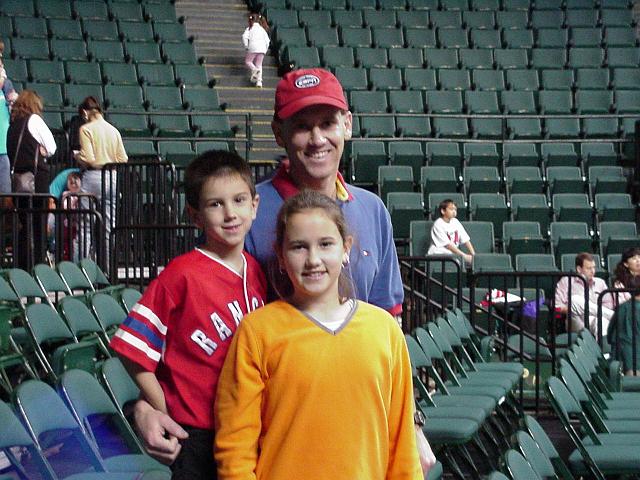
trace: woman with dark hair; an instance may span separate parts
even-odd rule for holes
[[[632,284],[632,278],[640,276],[640,247],[633,247],[623,252],[621,259],[617,265],[614,272],[614,277],[613,288],[630,288]],[[631,294],[627,292],[622,292],[617,294],[616,295],[618,304],[626,302],[631,298]]]
[[[128,159],[119,131],[104,119],[102,109],[97,99],[93,95],[85,98],[79,107],[79,111],[82,117],[86,122],[80,127],[79,134],[80,149],[75,157],[79,165],[84,171],[82,179],[83,190],[87,193],[93,194],[99,202],[103,202],[102,209],[104,226],[107,240],[115,223],[116,174],[113,170],[105,178],[103,167],[110,163],[126,163]],[[109,266],[109,250],[107,247],[105,257],[106,265]],[[102,185],[104,181],[105,187],[105,198],[102,198]]]
[[[45,159],[56,153],[56,145],[53,135],[42,117],[43,105],[40,96],[32,90],[25,90],[20,93],[13,106],[11,114],[11,121],[7,134],[7,151],[11,160],[12,192],[17,193],[48,193],[49,181],[49,167]],[[17,258],[19,267],[29,269],[36,263],[43,261],[46,250],[46,215],[35,212],[30,214],[21,214],[20,219],[23,229],[22,233],[29,242],[14,245],[14,252]],[[37,199],[28,200],[20,198],[16,203],[21,208],[45,208],[45,203]]]

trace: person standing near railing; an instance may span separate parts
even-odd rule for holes
[[[607,334],[608,340],[612,347],[612,355],[623,363],[623,369],[626,375],[640,375],[640,276],[635,276],[630,279],[628,288],[635,291],[632,301],[627,301],[621,304],[617,307],[608,327]]]
[[[84,191],[95,196],[98,201],[102,201],[103,222],[107,242],[115,223],[116,182],[117,178],[116,173],[112,171],[105,175],[104,166],[110,163],[126,163],[128,159],[120,133],[116,128],[104,119],[102,109],[97,99],[93,95],[85,98],[79,107],[80,116],[87,122],[80,127],[79,135],[80,141],[80,149],[74,157],[83,171],[82,182]],[[105,248],[105,262],[108,267],[110,253],[108,248]],[[105,198],[102,198],[102,185],[104,181],[105,187]]]
[[[634,247],[624,251],[619,262],[615,267],[614,276],[613,288],[628,288],[634,278],[640,277],[640,247]],[[628,301],[631,297],[631,294],[627,292],[621,292],[617,294],[611,294],[615,297],[614,306]]]

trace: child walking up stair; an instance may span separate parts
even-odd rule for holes
[[[250,81],[258,87],[262,87],[262,63],[270,43],[270,39],[268,33],[269,28],[265,16],[255,13],[251,13],[248,18],[248,26],[245,30],[242,36],[243,44],[246,50],[245,63],[250,72]]]

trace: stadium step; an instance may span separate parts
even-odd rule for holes
[[[220,101],[228,105],[227,111],[231,113],[251,113],[254,119],[253,132],[255,139],[249,160],[259,162],[275,161],[284,152],[276,144],[271,133],[270,122],[273,114],[274,90],[278,80],[276,60],[269,52],[265,57],[263,64],[263,88],[256,88],[248,80],[247,70],[244,66],[245,51],[242,45],[241,36],[247,25],[247,16],[249,12],[245,3],[240,0],[188,0],[176,2],[176,14],[186,16],[185,24],[189,35],[195,35],[195,45],[198,56],[204,57],[208,76],[215,79]],[[240,124],[239,137],[245,137],[245,126]],[[238,151],[245,151],[239,144]],[[233,120],[234,124],[239,122],[238,118]]]

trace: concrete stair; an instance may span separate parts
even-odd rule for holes
[[[249,152],[249,162],[273,162],[285,152],[275,144],[270,125],[273,109],[275,86],[278,80],[276,60],[269,52],[263,61],[263,88],[257,88],[249,82],[248,73],[244,65],[245,51],[240,37],[247,25],[248,6],[240,0],[177,0],[175,5],[178,16],[185,16],[188,35],[195,35],[195,45],[198,56],[204,57],[208,76],[215,79],[220,101],[227,104],[227,112],[231,114],[230,122],[240,128],[236,136],[238,140],[246,140],[246,130],[243,114],[250,113],[252,120],[252,135],[254,142]],[[244,153],[245,148],[243,141],[236,144],[237,151]]]

